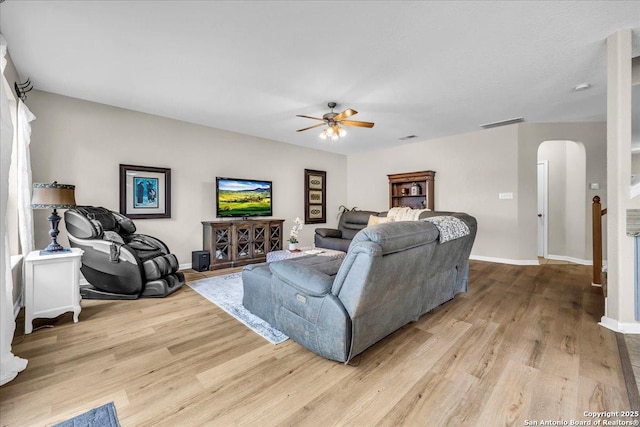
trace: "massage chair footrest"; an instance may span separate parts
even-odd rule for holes
[[[144,288],[140,296],[146,298],[161,298],[169,295],[181,288],[185,282],[184,275],[181,271],[168,275],[159,279],[150,281],[144,284]]]

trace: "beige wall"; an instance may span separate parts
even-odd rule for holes
[[[78,203],[101,205],[117,210],[119,205],[118,168],[119,163],[172,168],[172,219],[135,221],[140,232],[155,235],[165,240],[183,263],[189,263],[191,251],[202,248],[200,221],[215,219],[215,176],[267,179],[274,181],[274,216],[286,219],[286,233],[294,216],[303,216],[303,169],[308,168],[326,170],[328,179],[327,226],[335,226],[337,207],[342,204],[363,209],[388,210],[388,174],[432,169],[436,171],[435,202],[437,210],[464,211],[476,217],[479,223],[478,235],[473,251],[473,256],[524,263],[535,262],[537,237],[536,167],[538,145],[547,140],[574,140],[584,144],[587,161],[585,189],[589,182],[598,182],[605,189],[605,128],[604,123],[520,124],[404,145],[379,151],[343,156],[209,128],[43,92],[33,91],[27,102],[37,118],[33,123],[32,154],[34,181],[51,181],[75,184]],[[605,191],[587,191],[584,209],[585,259],[591,258],[590,216],[590,199],[597,193],[607,205]],[[36,211],[36,247],[44,246],[47,240],[46,211]],[[302,244],[311,244],[314,226],[307,226],[302,234]],[[514,199],[498,200],[500,192],[512,192]],[[60,241],[68,244],[63,230]]]
[[[587,188],[588,182],[599,182],[602,188],[606,188],[605,123],[548,123],[534,124],[526,123],[403,145],[379,151],[350,155],[348,159],[348,206],[356,206],[361,209],[388,210],[388,184],[386,174],[432,169],[436,171],[435,190],[435,210],[464,211],[476,217],[479,225],[477,238],[472,253],[473,257],[527,263],[537,263],[537,189],[536,170],[538,145],[547,140],[572,140],[584,144],[586,159],[586,181],[582,187]],[[584,253],[585,259],[591,259],[591,198],[598,193],[606,205],[605,190],[595,191],[587,190],[581,220],[585,230]],[[511,200],[498,200],[500,192],[511,192],[515,197]]]
[[[515,237],[518,233],[517,191],[518,187],[518,128],[514,125],[443,138],[413,143],[383,150],[352,155],[348,159],[348,196],[349,206],[356,206],[361,209],[388,210],[388,185],[387,174],[427,170],[436,170],[435,185],[435,210],[464,211],[476,217],[479,225],[477,237],[472,253],[477,256],[510,259],[514,259],[513,254],[519,252],[520,243]],[[498,200],[500,192],[511,192],[515,195],[513,200]]]
[[[327,218],[329,226],[336,226],[335,214],[339,206],[346,203],[346,172],[347,160],[345,156],[234,133],[34,90],[29,96],[27,103],[37,118],[33,123],[31,150],[34,182],[53,181],[76,185],[77,204],[98,205],[119,211],[119,164],[128,164],[172,168],[172,219],[135,220],[139,232],[152,235],[165,241],[183,265],[191,262],[191,251],[202,249],[202,220],[215,220],[215,177],[220,176],[273,180],[273,197],[274,217],[285,219],[285,239],[296,216],[304,217],[303,181],[305,168],[327,171]],[[46,246],[48,238],[45,211],[35,211],[36,248]],[[315,225],[308,225],[301,234],[303,244],[311,244]],[[62,223],[59,242],[68,247],[66,232]]]

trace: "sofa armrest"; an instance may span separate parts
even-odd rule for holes
[[[282,261],[269,264],[272,274],[277,278],[294,288],[307,295],[320,297],[329,294],[331,290],[334,278],[317,270],[295,262]]]
[[[326,228],[315,228],[315,233],[323,237],[330,237],[341,238],[342,236],[342,232],[341,230]]]

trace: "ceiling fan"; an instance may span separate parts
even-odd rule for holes
[[[332,110],[338,105],[334,102],[329,102],[328,106],[331,110],[331,112],[324,114],[322,118],[318,118],[305,115],[297,115],[297,117],[310,118],[308,119],[319,120],[323,122],[312,126],[297,130],[297,132],[300,132],[326,125],[328,127],[319,135],[323,139],[330,138],[334,140],[345,135],[347,133],[339,125],[372,128],[375,123],[362,121],[345,120],[358,112],[349,108],[340,113],[336,113]]]

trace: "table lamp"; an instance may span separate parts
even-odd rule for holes
[[[51,215],[47,218],[51,225],[49,233],[51,237],[51,243],[43,250],[39,252],[42,255],[59,253],[71,251],[68,248],[64,248],[57,243],[57,237],[59,233],[58,226],[61,218],[55,209],[67,209],[74,208],[76,205],[74,193],[75,189],[74,185],[59,184],[55,181],[52,183],[34,183],[31,207],[33,209],[53,209]]]

